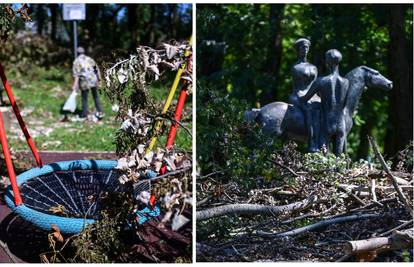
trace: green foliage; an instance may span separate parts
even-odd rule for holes
[[[405,262],[412,262],[412,256],[411,256],[409,251],[407,250],[403,250],[402,254],[401,255],[403,259],[402,261]]]
[[[19,15],[25,21],[30,21],[31,19],[28,15],[28,5],[26,4],[21,5],[21,7],[17,9],[14,9],[11,4],[0,4],[0,39],[5,42],[8,38],[11,32],[13,24],[16,23],[16,16]],[[19,19],[18,22],[20,22]]]
[[[321,153],[308,153],[304,155],[304,162],[303,166],[307,171],[312,172],[319,172],[324,176],[326,171],[334,171],[341,174],[345,173],[348,167],[349,163],[343,153],[339,159],[332,153],[328,153],[326,156]]]
[[[15,17],[14,13],[10,6],[10,4],[0,4],[0,38],[4,41],[8,38],[11,29],[11,25]]]
[[[225,177],[231,177],[232,180],[238,182],[243,189],[249,189],[256,185],[257,179],[265,178],[272,175],[270,170],[273,163],[269,161],[269,154],[277,148],[277,143],[270,137],[263,134],[257,125],[250,125],[244,122],[244,111],[248,109],[245,101],[240,101],[222,93],[198,86],[197,109],[197,157],[198,163],[204,174],[214,171],[219,170],[223,172]]]
[[[69,67],[72,60],[71,52],[69,48],[59,46],[48,37],[35,34],[28,31],[21,31],[17,34],[13,33],[11,34],[13,41],[5,42],[0,48],[0,60],[4,61],[15,66],[20,72],[25,73],[30,72],[34,65],[41,67],[48,67],[62,65]]]

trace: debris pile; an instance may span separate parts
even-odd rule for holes
[[[275,165],[272,170],[273,178],[260,183],[259,188],[251,189],[246,195],[235,182],[221,183],[220,172],[201,175],[197,178],[197,258],[203,261],[405,261],[413,261],[413,239],[412,231],[413,223],[413,191],[412,160],[408,158],[403,159],[397,164],[398,170],[391,171],[388,163],[384,161],[374,140],[370,139],[376,159],[372,162],[365,161],[353,162],[344,157],[338,158],[331,154],[302,154],[296,151],[295,146],[291,144],[285,145],[283,149],[271,155],[269,160]],[[412,143],[408,150],[412,151]]]

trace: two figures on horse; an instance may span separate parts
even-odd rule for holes
[[[360,66],[352,70],[343,78],[339,73],[339,64],[342,59],[341,53],[335,49],[328,50],[325,54],[325,62],[329,73],[319,77],[317,67],[307,61],[307,56],[311,45],[310,41],[304,38],[300,38],[294,43],[298,54],[298,61],[292,66],[293,86],[293,91],[289,98],[289,103],[279,102],[273,102],[259,109],[255,109],[246,112],[246,120],[254,120],[261,124],[265,132],[299,141],[308,141],[308,152],[317,152],[323,147],[328,148],[330,143],[336,156],[340,155],[346,149],[346,138],[352,127],[352,116],[356,109],[365,86],[381,88],[389,91],[392,87],[392,83],[377,71],[365,66]]]
[[[308,148],[309,152],[316,152],[323,146],[327,146],[330,140],[332,140],[334,153],[339,154],[342,152],[345,144],[345,123],[343,113],[347,94],[349,87],[349,81],[339,75],[339,64],[342,59],[342,55],[338,50],[332,49],[326,52],[325,57],[325,62],[329,72],[326,76],[317,77],[317,67],[306,61],[307,55],[311,44],[309,40],[302,38],[295,41],[295,46],[297,50],[299,58],[297,62],[292,66],[293,84],[293,92],[289,98],[289,103],[294,105],[300,108],[305,116],[305,121],[308,134]],[[321,105],[316,104],[312,105],[313,101]]]

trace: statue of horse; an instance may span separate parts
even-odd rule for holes
[[[264,132],[268,134],[301,142],[306,142],[308,137],[307,129],[304,115],[299,108],[284,102],[272,102],[259,109],[253,109],[245,112],[245,117],[247,121],[255,121],[261,125]],[[359,66],[349,72],[345,77],[349,82],[349,88],[343,113],[346,131],[346,137],[352,129],[353,123],[352,117],[357,107],[363,91],[365,87],[379,88],[387,91],[391,90],[393,85],[391,81],[386,78],[377,71],[371,68],[364,66]],[[320,102],[314,101],[309,105],[312,105],[312,109],[320,109]]]

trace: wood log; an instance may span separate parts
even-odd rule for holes
[[[389,237],[377,237],[368,239],[352,241],[348,241],[345,245],[345,249],[348,254],[352,254],[364,252],[374,251],[379,252],[387,250],[391,250],[412,249],[413,247],[413,229],[401,231],[396,231]]]
[[[197,221],[207,220],[208,219],[225,215],[233,214],[242,215],[249,215],[251,216],[260,214],[274,216],[279,215],[285,213],[289,213],[303,210],[311,206],[317,200],[316,196],[312,196],[302,201],[280,206],[265,205],[253,204],[232,204],[220,206],[199,211],[196,212]]]
[[[353,215],[341,217],[334,218],[325,220],[312,224],[302,227],[290,230],[290,231],[279,233],[271,233],[262,231],[258,231],[257,234],[262,237],[284,237],[298,235],[307,232],[322,228],[332,224],[341,223],[359,220],[365,219],[369,219],[383,217],[383,215],[379,214],[356,214],[358,215]]]

